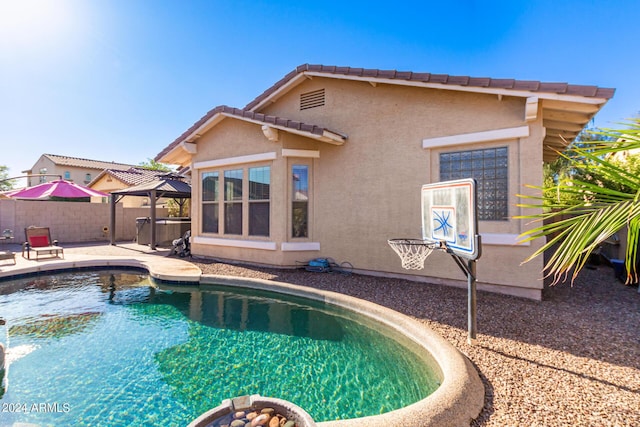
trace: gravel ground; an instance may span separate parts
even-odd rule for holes
[[[274,280],[339,292],[375,302],[415,318],[439,333],[466,355],[476,366],[485,386],[485,407],[471,426],[640,426],[640,297],[637,286],[626,286],[614,279],[612,269],[606,266],[584,270],[573,285],[565,283],[546,289],[543,302],[483,292],[477,294],[478,343],[472,347],[466,343],[466,289],[366,276],[307,272],[303,270],[279,270],[227,264],[194,257],[193,262],[206,274],[221,274]]]

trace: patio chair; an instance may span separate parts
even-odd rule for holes
[[[57,257],[61,255],[63,259],[64,257],[63,247],[58,246],[58,240],[51,240],[50,231],[48,227],[41,227],[31,226],[25,229],[25,241],[22,247],[22,256],[25,257],[25,251],[28,259],[31,259],[30,255],[32,251],[36,254],[36,261],[41,253],[48,254]]]

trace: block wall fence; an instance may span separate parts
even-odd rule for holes
[[[14,237],[13,243],[21,243],[24,239],[24,229],[32,225],[49,227],[52,239],[57,239],[61,244],[66,243],[109,241],[110,234],[104,231],[110,225],[110,204],[103,203],[71,202],[0,199],[0,232],[6,229],[12,230]],[[136,217],[150,217],[149,207],[134,208],[124,207],[119,202],[116,206],[116,241],[134,241],[136,234]],[[157,217],[168,217],[168,210],[164,208],[157,208],[156,213]]]

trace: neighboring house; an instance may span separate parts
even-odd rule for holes
[[[46,174],[52,176],[41,176],[29,177],[27,186],[31,186],[58,179],[57,175],[63,179],[74,182],[80,185],[86,186],[98,175],[105,169],[126,170],[134,166],[132,165],[87,159],[51,154],[43,154],[33,166],[31,169],[22,171],[22,173],[30,175],[41,174]]]
[[[478,179],[479,229],[484,247],[477,265],[478,288],[540,300],[543,286],[543,260],[539,257],[521,266],[521,262],[543,243],[518,244],[518,235],[530,227],[525,220],[513,218],[523,213],[516,195],[534,192],[524,185],[541,185],[543,177],[543,162],[556,158],[556,152],[572,140],[614,94],[614,89],[559,83],[469,77],[302,64],[242,109],[221,106],[214,108],[157,155],[155,161],[190,167],[192,179],[192,250],[194,254],[267,265],[288,266],[320,256],[351,262],[360,273],[466,286],[466,278],[447,253],[434,252],[420,271],[402,270],[399,259],[387,244],[387,238],[421,237],[421,210],[420,191],[423,184],[472,176]]]
[[[89,188],[107,193],[118,190],[124,189],[147,182],[156,180],[159,177],[167,174],[169,172],[149,169],[138,167],[131,167],[125,170],[113,169],[106,169],[96,176],[92,182],[88,184]],[[148,198],[138,197],[123,197],[122,202],[124,207],[136,207],[149,206],[149,202]],[[166,201],[162,199],[156,204],[160,207]]]

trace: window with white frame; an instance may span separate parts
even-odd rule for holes
[[[269,236],[270,230],[270,166],[249,168],[249,236]]]
[[[202,174],[202,232],[207,233],[219,233],[219,205],[220,200],[219,189],[219,172],[215,171],[216,172],[206,172]]]
[[[440,181],[468,178],[475,178],[477,182],[478,214],[478,219],[488,221],[508,221],[508,147],[497,147],[482,149],[440,153]]]
[[[268,237],[270,233],[270,194],[271,170],[270,166],[257,166],[259,167],[238,168],[226,170],[203,172],[201,176],[202,214],[202,232],[226,235],[245,236],[261,236]]]
[[[308,223],[309,217],[309,165],[292,165],[292,172],[292,238],[304,238],[309,237]]]
[[[243,200],[243,169],[225,170],[224,173],[224,234],[228,234],[243,235],[243,218],[242,214]]]

